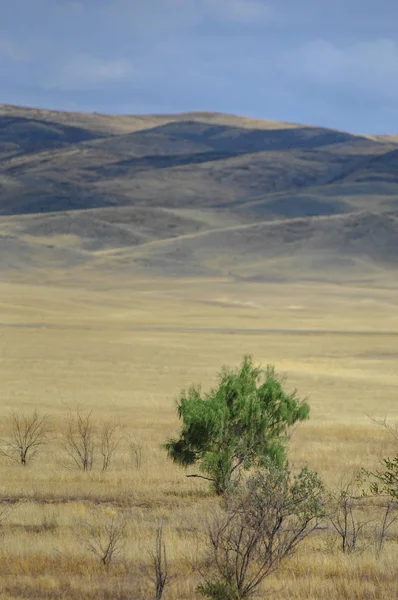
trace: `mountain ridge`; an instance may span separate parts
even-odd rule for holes
[[[302,272],[316,277],[321,275],[316,257],[322,255],[334,277],[375,268],[395,269],[397,262],[398,232],[396,216],[398,209],[398,137],[352,134],[321,127],[264,121],[219,113],[198,112],[170,115],[97,115],[0,105],[0,271],[55,268],[114,269],[120,267],[111,256],[124,255],[123,271],[130,258],[132,270],[147,270],[153,274],[217,275],[235,272],[235,277],[264,277],[278,258],[284,276],[297,276],[294,266],[286,264],[286,255],[293,251]],[[161,256],[152,251],[157,242],[169,251],[168,256]],[[230,256],[235,256],[236,269],[231,271]]]

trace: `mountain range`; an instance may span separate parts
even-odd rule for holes
[[[357,135],[315,126],[257,120],[233,115],[203,112],[166,115],[109,115],[73,113],[0,105],[0,271],[4,274],[34,272],[39,277],[52,270],[64,274],[101,272],[193,277],[231,277],[248,280],[326,279],[330,280],[367,279],[382,273],[394,276],[398,262],[398,136]]]

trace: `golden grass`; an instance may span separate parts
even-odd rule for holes
[[[51,441],[26,469],[0,459],[0,497],[10,509],[4,522],[0,547],[0,597],[17,599],[38,598],[88,599],[152,597],[148,551],[153,547],[157,521],[163,519],[172,577],[166,596],[169,600],[194,599],[198,577],[193,566],[197,552],[196,532],[202,532],[217,503],[204,483],[185,478],[183,470],[168,462],[159,445],[178,428],[173,399],[180,389],[196,381],[206,388],[214,384],[222,364],[236,365],[244,353],[251,353],[261,364],[272,363],[288,375],[287,385],[310,397],[311,419],[295,431],[290,444],[290,460],[295,467],[305,463],[318,470],[328,485],[335,486],[343,474],[363,465],[371,469],[391,449],[388,440],[366,415],[398,419],[398,354],[397,287],[390,283],[383,288],[328,285],[236,284],[226,281],[100,280],[84,283],[83,275],[73,283],[46,285],[19,283],[0,284],[0,321],[10,326],[0,328],[0,371],[1,375],[0,438],[9,435],[8,414],[11,408],[27,413],[35,408],[51,414],[54,431]],[[397,568],[398,531],[377,560],[372,549],[361,555],[345,556],[326,542],[326,532],[316,536],[267,584],[281,600],[381,600],[398,597]],[[61,443],[67,406],[91,410],[96,423],[111,418],[121,423],[123,436],[111,471],[103,474],[98,467],[88,474],[65,469]],[[83,542],[86,523],[101,523],[117,512],[126,517],[126,540],[122,554],[104,571]],[[203,328],[272,328],[332,330],[328,333],[231,333],[199,330]],[[131,440],[142,448],[142,466],[137,468],[129,446]],[[136,326],[183,327],[187,330],[133,330]]]

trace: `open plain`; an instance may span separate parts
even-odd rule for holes
[[[386,279],[385,286],[320,284],[240,284],[225,280],[170,280],[142,279],[120,285],[110,279],[102,282],[102,289],[83,281],[66,287],[47,284],[1,283],[0,369],[2,386],[1,435],[7,438],[9,409],[16,409],[26,414],[36,408],[51,415],[52,439],[26,468],[0,460],[2,507],[7,510],[0,549],[1,556],[0,595],[5,598],[72,598],[76,599],[152,597],[150,557],[157,521],[162,517],[172,579],[167,590],[167,599],[182,600],[193,598],[198,579],[195,565],[199,535],[216,502],[205,483],[186,478],[184,470],[170,463],[159,446],[179,427],[173,401],[179,390],[197,381],[206,389],[215,383],[221,364],[236,365],[244,353],[251,353],[259,364],[271,363],[288,376],[287,384],[309,398],[312,416],[293,433],[289,454],[293,467],[305,464],[317,470],[331,488],[358,467],[375,468],[380,458],[390,451],[388,439],[369,417],[398,419],[398,288]],[[330,541],[331,532],[320,531],[285,568],[266,583],[281,598],[298,600],[392,598],[397,595],[397,534],[393,536],[377,560],[372,545],[365,553],[345,556]],[[63,462],[62,439],[68,408],[92,411],[96,424],[109,418],[120,424],[122,437],[111,469],[104,474],[96,464],[90,473],[69,470]],[[104,521],[121,512],[127,516],[127,536],[122,552],[106,569],[84,545],[86,522]],[[281,330],[264,333],[260,329]]]

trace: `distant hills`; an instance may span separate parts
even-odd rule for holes
[[[0,110],[0,271],[29,272],[92,270],[174,276],[223,276],[260,280],[301,278],[322,279],[367,278],[379,270],[394,271],[398,264],[398,138],[393,136],[363,136],[317,127],[265,121],[215,113],[191,113],[171,115],[119,116],[60,112],[1,105]]]

